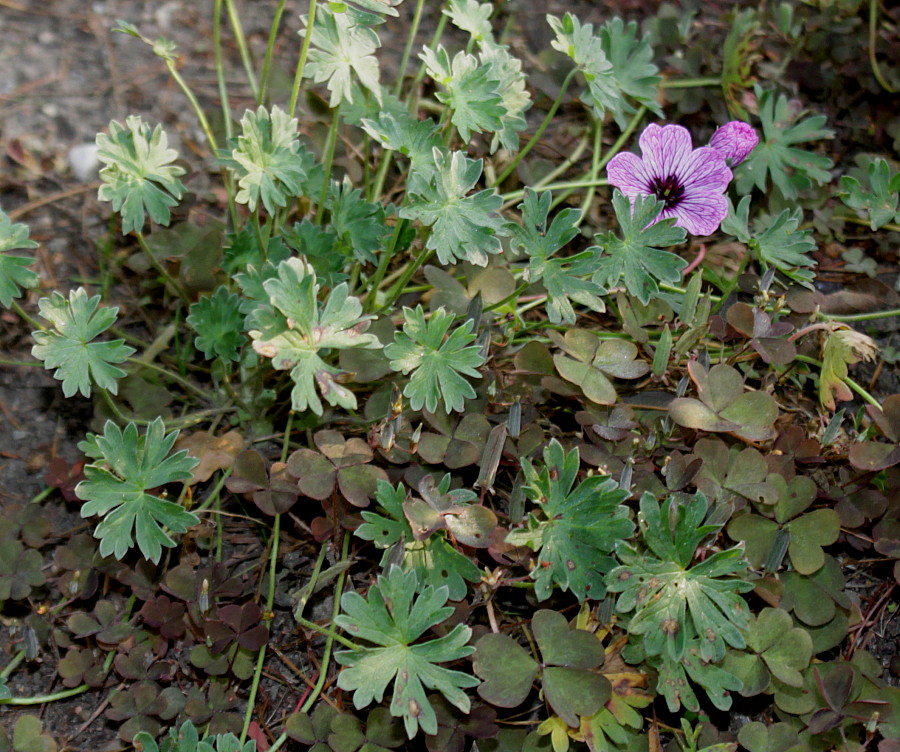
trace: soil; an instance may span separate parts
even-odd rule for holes
[[[161,35],[174,41],[180,53],[179,69],[209,112],[219,106],[210,34],[212,2],[119,0],[0,0],[0,205],[16,221],[26,222],[39,246],[35,253],[43,290],[66,290],[80,284],[97,291],[97,242],[108,238],[108,208],[96,202],[97,173],[78,174],[79,162],[72,150],[90,145],[111,120],[138,113],[147,122],[164,124],[172,146],[199,163],[204,139],[191,110],[160,59],[136,38],[109,32],[116,19],[130,21],[152,40]],[[58,383],[39,367],[0,366],[0,510],[28,502],[45,488],[44,474],[55,457],[72,464],[80,455],[77,446],[94,414],[91,402],[79,397],[63,399]],[[60,744],[60,749],[92,751],[123,748],[115,733],[116,724],[103,717],[108,697],[104,690],[26,710],[39,713],[46,729]],[[15,696],[35,696],[61,690],[56,672],[57,654],[51,646],[40,659],[16,670],[9,683]],[[239,2],[244,31],[255,54],[262,57],[275,0]],[[10,311],[0,311],[0,352],[5,359],[30,361],[30,330]],[[530,30],[543,28],[540,19],[551,7],[519,2],[522,55],[546,48],[549,40]],[[229,33],[225,39],[232,106],[236,113],[253,104],[236,48]],[[868,646],[886,666],[896,652],[900,621],[884,611],[885,619],[874,628]],[[272,84],[277,92],[289,89],[296,35],[281,34]],[[52,530],[61,537],[86,528],[73,504],[54,506]],[[263,683],[261,700],[274,715],[297,698],[275,680]],[[553,9],[573,9],[585,20],[601,21],[606,15],[603,2],[552,2]],[[884,395],[900,391],[896,372],[886,363],[878,373],[870,372],[874,393]],[[285,611],[272,625],[288,646],[298,641]],[[306,3],[293,0],[286,4],[283,25],[297,29],[297,14]],[[310,571],[309,550],[290,553],[292,572]],[[11,729],[21,709],[0,705],[0,725]],[[878,336],[881,342],[900,348],[895,319]],[[617,13],[655,11],[655,3],[616,4]],[[384,35],[388,59],[400,57],[399,41]],[[434,26],[434,8],[429,8],[422,25],[423,39]],[[4,665],[8,659],[8,632],[4,625],[0,645]],[[308,666],[302,651],[285,648],[286,657]],[[876,591],[877,583],[860,583],[863,600]],[[289,667],[274,661],[271,671],[290,677]],[[38,295],[34,290],[22,303],[31,312]],[[331,608],[327,601],[315,604],[324,616]],[[247,558],[262,552],[247,550]],[[411,13],[409,2],[400,11]]]

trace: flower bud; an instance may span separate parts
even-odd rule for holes
[[[730,163],[731,167],[738,165],[744,160],[758,143],[758,138],[754,129],[748,124],[741,121],[730,121],[716,130],[708,145],[721,153]]]

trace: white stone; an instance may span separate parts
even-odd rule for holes
[[[73,174],[79,182],[88,182],[93,179],[97,171],[99,164],[97,156],[97,146],[93,143],[83,143],[75,146],[70,149],[67,156]]]

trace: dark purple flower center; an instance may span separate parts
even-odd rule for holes
[[[649,183],[649,189],[657,199],[663,201],[666,209],[670,209],[676,207],[684,197],[685,189],[678,176],[673,173],[663,178],[659,177],[652,178]]]

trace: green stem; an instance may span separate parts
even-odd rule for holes
[[[225,79],[225,73],[221,39],[221,20],[222,0],[215,0],[213,23],[213,45],[217,83],[219,94],[226,139],[231,139],[233,135],[233,126],[230,108],[228,91]],[[237,228],[238,224],[237,206],[234,200],[233,179],[231,173],[223,168],[221,172],[225,183],[232,227]]]
[[[16,653],[16,654],[4,668],[0,673],[0,679],[5,679],[9,677],[18,665],[25,658],[26,652],[23,648]]]
[[[367,197],[370,202],[374,202],[380,197],[393,156],[393,150],[388,149],[382,152],[379,168],[376,174],[375,180]]]
[[[348,649],[359,650],[360,646],[345,638],[333,630],[320,625],[301,616],[297,616],[296,620],[300,625],[317,632],[325,636],[330,640],[336,641]],[[337,617],[337,612],[333,616]]]
[[[410,97],[408,101],[409,109],[410,113],[415,115],[418,108],[417,88],[424,77],[426,72],[426,66],[424,60],[420,65],[412,84]],[[441,12],[438,21],[434,34],[429,45],[430,49],[436,49],[442,37],[444,30],[449,19],[447,15]],[[441,2],[441,11],[446,6],[446,2]]]
[[[520,295],[530,286],[530,283],[523,283],[516,288],[514,292],[500,300],[490,305],[484,307],[484,312],[489,312],[497,309],[513,301],[517,300]]]
[[[244,723],[240,737],[240,746],[244,745],[255,708],[255,700],[258,690],[266,653],[265,643],[259,650],[253,679],[247,703],[247,709],[245,713]],[[276,578],[276,569],[279,544],[281,515],[276,513],[273,526],[271,552],[269,564],[269,580],[266,604],[266,613],[271,614],[274,603]]]
[[[288,454],[290,449],[290,437],[295,413],[294,410],[289,410],[284,434],[281,457],[280,462],[286,463]]]
[[[11,307],[13,311],[15,311],[17,315],[36,330],[44,331],[48,328],[41,324],[24,310],[17,301],[13,298]]]
[[[592,157],[592,166],[590,176],[590,181],[595,182],[599,173],[602,145],[602,121],[595,121],[594,139]],[[591,186],[585,195],[582,203],[579,223],[584,221],[587,216],[588,211],[596,190],[596,186]]]
[[[172,288],[175,293],[181,298],[188,308],[191,304],[190,298],[179,282],[173,277],[159,260],[155,256],[150,249],[142,232],[135,230],[135,235],[141,248],[153,267],[164,279]]]
[[[856,216],[838,215],[834,215],[832,219],[848,222],[855,224],[864,225],[871,228],[871,224],[869,220],[862,219]],[[888,223],[880,226],[878,229],[883,229],[896,232],[900,232],[900,225],[896,224]]]
[[[230,23],[232,27],[239,49],[243,65],[245,69],[254,99],[259,103],[259,98],[258,93],[259,89],[255,75],[249,49],[244,34],[238,13],[236,12],[233,0],[225,0]]]
[[[536,192],[566,190],[573,190],[603,186],[608,185],[607,179],[598,179],[594,180],[584,179],[585,180],[567,181],[529,187]],[[524,195],[524,189],[501,194],[501,198],[507,203],[513,202],[521,199]]]
[[[0,359],[0,367],[43,367],[43,363],[40,361],[21,361]]]
[[[687,293],[687,290],[683,288],[663,283],[659,283],[659,288],[664,291],[671,292],[683,295]],[[710,294],[710,298],[712,302],[721,302],[724,298],[718,295]]]
[[[126,362],[134,364],[139,367],[136,372],[144,368],[151,370],[178,384],[202,399],[207,400],[209,396],[208,391],[203,390],[179,375],[174,373],[163,367],[139,358],[129,357]]]
[[[221,490],[224,486],[227,479],[234,470],[234,465],[225,470],[209,494],[200,505],[191,511],[200,512],[208,508],[218,500]]]
[[[882,404],[861,386],[848,376],[841,379],[850,389],[858,394],[862,399],[870,404],[880,408]],[[822,362],[810,357],[799,354],[795,356],[795,360],[817,366],[821,370]]]
[[[397,281],[386,294],[385,302],[380,306],[380,310],[388,309],[402,293],[409,281],[423,264],[430,258],[434,251],[423,247],[414,259],[410,261]]]
[[[722,82],[720,77],[700,77],[698,78],[692,78],[664,80],[660,83],[660,87],[672,89],[701,87],[714,86],[721,86]]]
[[[869,35],[868,54],[870,63],[874,76],[883,89],[887,92],[893,94],[897,92],[886,80],[882,74],[876,58],[877,21],[878,11],[878,0],[869,0]]]
[[[313,593],[324,561],[327,549],[327,544],[323,543],[319,551],[310,579],[308,589],[304,589],[303,595],[302,593],[295,608],[294,615],[297,620],[301,617],[306,604]]]
[[[417,0],[411,26],[401,60],[394,89],[394,95],[399,98],[402,91],[403,82],[408,65],[408,63],[420,23],[425,0]]]
[[[370,312],[375,310],[377,306],[377,294],[391,260],[395,252],[398,241],[407,223],[407,220],[398,218],[395,223],[393,232],[388,245],[383,252],[379,260],[379,264],[372,278],[367,282],[367,294],[365,302],[366,310]]]
[[[268,83],[275,43],[278,33],[280,27],[280,23],[287,0],[279,0],[270,29],[261,76],[260,87],[257,99],[257,104],[263,104],[266,98]]]
[[[900,308],[866,313],[841,315],[837,314],[828,314],[819,312],[819,318],[827,320],[842,322],[859,322],[891,317],[900,316]]]
[[[48,486],[45,488],[30,499],[29,503],[31,504],[38,503],[47,497],[55,490],[56,490],[56,486]]]
[[[495,181],[493,185],[496,187],[502,184],[506,179],[515,169],[541,137],[543,133],[550,123],[556,112],[561,104],[567,89],[579,69],[573,68],[567,75],[562,84],[560,90],[549,111],[535,133],[513,160]]]
[[[218,145],[206,116],[198,101],[189,87],[176,68],[174,59],[164,58],[168,69],[173,78],[184,93],[196,115],[202,130],[203,130],[214,156],[218,151]]]
[[[325,206],[331,181],[331,173],[336,145],[338,127],[339,123],[339,108],[335,108],[329,129],[326,142],[323,166],[323,182],[316,214],[315,217],[315,224],[321,226],[324,220]]]
[[[318,698],[325,684],[328,666],[334,641],[337,641],[353,650],[358,650],[360,647],[333,632],[327,635],[318,679],[315,686],[300,711],[307,712]],[[335,590],[331,624],[334,623],[340,611],[340,602],[346,575],[346,569],[339,574]],[[341,561],[346,561],[349,550],[350,534],[345,534],[342,548]],[[301,617],[297,619],[301,623],[307,621]]]
[[[317,0],[310,0],[306,28],[299,58],[292,87],[292,91],[289,106],[289,113],[293,118],[296,108],[301,84],[311,41],[317,6]]]

